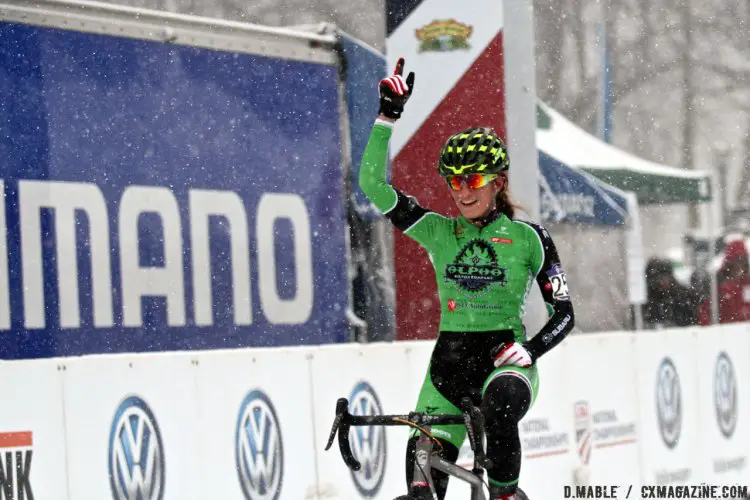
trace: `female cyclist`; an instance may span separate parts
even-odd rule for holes
[[[394,75],[379,82],[380,109],[363,156],[359,180],[360,188],[394,225],[425,248],[434,266],[441,307],[440,330],[415,410],[430,413],[458,413],[461,399],[469,395],[484,412],[487,430],[487,454],[494,464],[488,471],[492,500],[515,500],[521,464],[521,450],[518,423],[534,403],[538,389],[537,359],[560,342],[574,326],[574,316],[565,276],[550,234],[540,225],[515,219],[508,191],[509,158],[505,144],[490,128],[476,128],[462,131],[450,136],[441,151],[437,164],[438,172],[444,179],[460,214],[456,219],[446,217],[421,207],[415,199],[408,197],[387,183],[386,168],[389,141],[394,122],[398,120],[414,86],[414,72],[404,79],[402,75],[404,62],[402,57],[396,65]],[[540,288],[550,316],[545,326],[529,341],[522,322],[526,298],[534,279]],[[432,432],[441,442],[445,459],[455,462],[467,431],[461,426],[436,426]],[[414,433],[407,444],[406,473],[410,494],[428,493],[427,485],[412,483],[414,456],[417,437]],[[434,470],[433,476],[438,498],[442,500],[446,494],[448,477]]]

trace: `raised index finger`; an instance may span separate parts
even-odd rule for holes
[[[397,62],[395,67],[394,74],[395,75],[401,75],[403,74],[403,70],[404,64],[405,61],[403,57],[400,57]]]

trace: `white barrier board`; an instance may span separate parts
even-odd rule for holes
[[[636,337],[636,366],[638,394],[640,409],[641,474],[643,483],[649,485],[672,485],[695,484],[699,481],[698,460],[700,449],[698,418],[698,387],[697,358],[695,348],[697,333],[693,330],[667,330],[661,331],[640,332]]]
[[[520,436],[523,454],[519,486],[532,498],[562,498],[564,486],[572,484],[572,472],[576,459],[574,451],[573,418],[568,396],[569,378],[567,371],[569,364],[568,358],[571,354],[571,346],[566,340],[536,361],[539,372],[539,392],[534,405],[520,423]]]
[[[62,372],[57,368],[61,365],[55,360],[0,362],[0,399],[2,406],[0,413],[0,470],[10,471],[0,488],[0,498],[5,498],[5,494],[10,493],[9,498],[43,498],[67,499],[67,474],[62,389]]]
[[[154,355],[104,356],[68,360],[64,379],[65,415],[71,499],[92,500],[98,499],[131,500],[139,492],[144,498],[163,500],[182,500],[199,499],[201,475],[197,418],[196,367],[191,364],[191,358],[183,354]]]
[[[198,399],[199,431],[197,437],[201,443],[202,475],[202,498],[249,500],[299,500],[314,497],[317,479],[315,473],[314,430],[310,412],[312,405],[309,357],[310,349],[270,349],[247,351],[205,353],[198,356]]]
[[[15,471],[12,481],[0,475],[2,494],[37,498],[185,500],[211,498],[246,500],[390,500],[405,493],[405,451],[409,430],[403,427],[363,427],[351,430],[352,449],[364,467],[355,474],[345,466],[336,447],[324,452],[338,397],[347,397],[353,414],[406,414],[414,409],[435,342],[416,342],[85,357],[0,363],[2,410],[0,414],[0,468]],[[533,498],[561,498],[576,485],[608,486],[681,484],[746,485],[749,475],[750,422],[750,324],[735,324],[718,327],[572,336],[538,361],[540,381],[538,400],[519,425],[523,456],[520,485]],[[465,499],[469,487],[453,478],[447,500]],[[472,458],[465,448],[460,464]]]
[[[337,398],[349,399],[349,411],[353,414],[405,414],[412,410],[415,402],[407,386],[408,370],[406,349],[397,345],[373,345],[364,346],[339,346],[318,350],[312,355],[313,411],[316,428],[316,450],[318,462],[319,494],[321,498],[344,500],[363,498],[389,500],[406,493],[405,470],[405,453],[409,429],[402,427],[355,427],[350,432],[352,449],[362,465],[362,470],[355,472],[349,470],[340,456],[337,441],[329,451],[323,451],[334,418]]]
[[[609,485],[625,487],[632,485],[634,489],[639,488],[640,474],[637,436],[638,408],[636,385],[634,336],[622,333],[573,336],[565,340],[570,353],[568,357],[568,393],[571,405],[567,410],[574,415],[575,435],[574,444],[580,470],[576,475],[576,484],[587,485]]]
[[[748,458],[750,451],[750,362],[750,330],[743,331],[737,328],[723,328],[710,331],[699,330],[696,348],[699,353],[696,371],[700,374],[698,382],[700,434],[701,438],[700,469],[703,475],[701,479],[711,484],[722,485],[746,484],[750,473]]]

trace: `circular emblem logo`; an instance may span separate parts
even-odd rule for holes
[[[459,252],[454,263],[447,264],[445,278],[451,281],[466,295],[475,296],[486,290],[493,283],[504,285],[506,280],[505,269],[497,265],[497,256],[491,245],[485,241],[477,239],[470,242]]]
[[[130,500],[136,498],[146,500],[161,500],[164,495],[165,472],[164,467],[164,449],[157,421],[145,401],[137,396],[130,396],[122,401],[115,412],[111,427],[108,450],[109,454],[108,464],[110,485],[115,500]]]
[[[283,449],[281,427],[271,400],[261,390],[253,390],[245,398],[240,407],[235,436],[235,444],[236,466],[241,487],[246,500],[275,500],[280,496],[283,476]]]
[[[379,426],[354,426],[350,431],[350,441],[355,458],[363,465],[359,471],[352,471],[352,476],[356,487],[363,496],[367,498],[374,497],[378,492],[384,480],[386,460],[386,443],[384,427]],[[350,396],[350,412],[355,415],[375,415],[382,414],[382,408],[376,393],[372,387],[366,382],[360,382],[354,388]]]
[[[736,379],[731,360],[725,352],[721,352],[716,361],[714,377],[714,401],[718,426],[722,434],[727,438],[731,437],[735,429],[737,421],[737,396]]]
[[[671,449],[675,447],[679,439],[681,431],[682,410],[680,381],[675,367],[671,359],[667,357],[663,359],[658,369],[656,384],[656,406],[658,423],[661,436],[666,446]]]
[[[457,302],[453,299],[449,299],[447,303],[447,308],[448,306],[449,311],[454,312],[457,307]]]

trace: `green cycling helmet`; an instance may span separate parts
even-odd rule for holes
[[[438,171],[441,176],[458,175],[465,175],[478,173],[487,174],[494,174],[508,170],[510,165],[506,146],[500,137],[490,128],[483,127],[466,129],[451,136],[442,149],[438,163]]]

